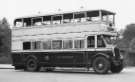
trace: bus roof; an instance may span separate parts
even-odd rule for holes
[[[98,16],[100,10],[102,13],[102,15],[115,15],[115,13],[113,12],[101,9],[97,10],[85,10],[73,11],[61,12],[57,13],[43,14],[34,15],[21,17],[16,18],[15,20],[19,19],[28,18],[32,18],[46,16],[54,16],[57,15],[55,16],[59,15],[70,14],[77,13],[81,13],[86,12],[90,14],[92,16],[90,17]]]

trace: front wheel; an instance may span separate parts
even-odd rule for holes
[[[123,64],[121,64],[117,66],[116,66],[112,64],[111,67],[111,69],[110,69],[112,73],[120,73],[123,69]]]
[[[100,57],[96,57],[93,61],[93,68],[95,72],[100,74],[104,74],[108,73],[108,72],[110,68],[110,63],[108,59],[104,57],[98,56]]]

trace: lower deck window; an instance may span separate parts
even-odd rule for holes
[[[31,42],[23,42],[23,50],[30,50],[31,48]]]
[[[34,41],[36,42],[32,42],[32,49],[41,49],[41,41]]]
[[[72,40],[64,40],[63,43],[63,47],[64,49],[68,49],[72,48]]]
[[[75,47],[76,48],[84,48],[84,40],[76,40],[74,41]]]
[[[51,49],[51,41],[44,41],[43,44],[43,49]]]
[[[52,48],[55,49],[61,49],[62,47],[62,40],[53,40],[52,43]]]

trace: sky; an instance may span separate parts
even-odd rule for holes
[[[1,18],[6,17],[10,24],[11,25],[13,25],[13,20],[18,17],[27,16],[29,16],[35,14],[40,14],[37,12],[41,12],[39,13],[44,14],[54,12],[58,12],[58,9],[61,9],[62,12],[67,11],[79,10],[82,5],[84,8],[85,9],[91,10],[98,9],[103,9],[115,12],[116,14],[116,27],[117,29],[121,29],[125,28],[127,24],[134,23],[135,23],[135,8],[134,10],[135,1],[133,0],[0,0],[0,19],[3,19]]]

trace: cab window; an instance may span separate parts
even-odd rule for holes
[[[87,39],[87,47],[90,48],[94,48],[95,46],[95,37],[93,36],[89,36]]]
[[[102,36],[97,36],[97,47],[101,48],[99,47],[105,47],[105,44],[103,39]]]

